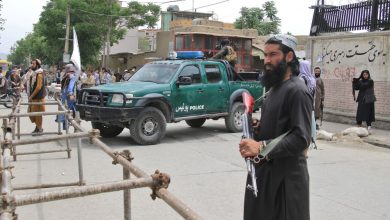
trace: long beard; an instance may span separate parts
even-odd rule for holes
[[[320,78],[320,74],[315,74],[316,79],[317,78]]]
[[[263,76],[261,79],[262,84],[268,89],[269,89],[275,85],[281,83],[283,80],[288,67],[287,62],[284,60],[283,60],[280,62],[275,66],[268,64],[265,65],[265,71]]]

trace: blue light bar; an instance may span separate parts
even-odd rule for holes
[[[177,55],[176,59],[203,59],[204,57],[204,53],[201,51],[176,51]]]

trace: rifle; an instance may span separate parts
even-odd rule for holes
[[[251,177],[252,186],[248,184],[247,188],[253,191],[254,196],[257,197],[258,190],[257,187],[255,168],[254,164],[259,164],[261,165],[263,161],[266,161],[266,157],[276,146],[283,138],[291,132],[290,130],[273,139],[263,141],[263,148],[260,153],[261,154],[251,158],[247,157],[245,160],[247,167],[248,173]],[[252,115],[254,104],[254,100],[252,96],[247,92],[243,92],[242,96],[243,98],[243,102],[245,107],[245,111],[242,115],[243,131],[242,139],[243,138],[253,139]],[[256,101],[263,102],[268,92]]]
[[[252,116],[253,108],[254,104],[254,100],[252,96],[246,92],[243,92],[242,96],[243,98],[243,102],[245,107],[245,111],[243,115],[242,113],[243,133],[242,138],[245,139],[243,138],[253,139],[253,135]],[[248,172],[248,173],[251,177],[252,186],[248,184],[247,188],[253,191],[254,196],[257,197],[258,189],[257,190],[256,176],[254,163],[252,158],[246,157],[245,160]]]

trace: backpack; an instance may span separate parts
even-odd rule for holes
[[[236,61],[237,57],[237,54],[231,46],[227,46],[228,52],[228,53],[225,57],[225,59],[229,62],[231,62]]]

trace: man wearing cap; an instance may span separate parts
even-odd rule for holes
[[[264,54],[265,73],[261,80],[263,85],[269,90],[262,107],[260,123],[255,126],[255,139],[242,139],[239,145],[239,150],[242,157],[247,158],[253,158],[259,155],[265,156],[260,162],[255,164],[258,192],[257,197],[253,195],[252,187],[247,187],[245,194],[244,211],[244,219],[279,220],[279,219],[306,220],[310,219],[309,206],[309,176],[304,151],[308,148],[311,137],[311,127],[312,97],[308,91],[304,82],[297,77],[299,73],[299,62],[294,52],[297,42],[293,36],[285,35],[276,35],[269,38],[265,43]],[[270,144],[270,140],[277,138],[280,137],[280,141],[275,144],[273,149],[266,155],[262,155],[263,148],[267,148],[266,143]],[[247,185],[251,185],[251,180],[248,175]]]
[[[44,103],[45,101],[45,77],[42,69],[41,68],[41,61],[38,59],[34,59],[31,63],[32,72],[30,82],[29,94],[30,94],[28,99],[30,103],[31,102]],[[42,116],[30,116],[31,123],[32,122],[36,124],[36,128],[35,129],[32,133],[32,135],[42,135],[43,131],[42,124]],[[44,112],[45,110],[45,105],[29,105],[28,113],[29,112]]]
[[[221,48],[219,52],[212,57],[214,59],[222,59],[227,60],[233,69],[234,69],[236,63],[236,53],[233,48],[234,47],[230,46],[230,41],[227,39],[222,39],[220,45]],[[235,54],[235,55],[231,55],[234,54]]]
[[[76,73],[76,69],[73,64],[67,64],[65,67],[65,75],[62,80],[61,83],[61,98],[63,103],[67,105],[68,109],[73,111],[74,114],[75,110],[75,98],[77,77],[75,74]]]

